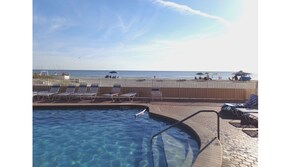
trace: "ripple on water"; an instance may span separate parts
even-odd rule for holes
[[[160,129],[164,128],[167,124],[158,120],[150,119],[147,113],[141,117],[135,120],[133,116],[141,110],[137,109],[130,109],[126,111],[113,109],[114,110],[102,110],[91,109],[87,110],[46,110],[40,111],[34,110],[33,115],[33,160],[34,166],[42,167],[43,166],[101,166],[105,167],[132,166],[149,166],[149,160],[147,152],[149,149],[149,139],[151,135]],[[177,139],[187,140],[191,137],[185,133],[181,133],[178,128],[175,133]]]

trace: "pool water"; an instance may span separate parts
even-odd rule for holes
[[[198,144],[192,136],[186,133],[179,128],[173,128],[155,139],[152,148],[150,144],[150,136],[170,125],[164,121],[150,118],[147,112],[136,119],[134,115],[144,109],[134,108],[122,109],[118,109],[51,109],[33,110],[33,166],[40,167],[56,167],[83,166],[87,167],[94,166],[110,167],[133,166],[154,166],[166,166],[165,162],[169,166],[190,166],[197,156],[199,148]],[[153,161],[151,154],[153,150],[154,156]]]

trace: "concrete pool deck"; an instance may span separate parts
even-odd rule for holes
[[[216,139],[217,133],[217,121],[216,114],[212,113],[201,113],[184,122],[184,123],[192,128],[199,136],[201,140],[201,148],[203,151],[201,152],[193,165],[195,167],[211,167],[222,166],[224,167],[241,166],[253,167],[258,166],[258,138],[251,137],[242,131],[245,129],[248,130],[252,128],[237,127],[228,123],[239,121],[231,118],[221,116],[220,121],[220,140]],[[136,101],[132,102],[125,102],[117,103],[107,102],[91,103],[87,100],[85,101],[65,103],[41,102],[43,103],[35,102],[34,101],[33,106],[90,106],[113,105],[128,105],[147,106],[151,113],[175,119],[176,120],[180,120],[200,110],[214,110],[219,112],[222,105],[222,103],[192,102],[160,102],[156,101],[152,102],[140,102]],[[207,145],[204,149],[202,148]],[[256,129],[251,129],[255,131]]]

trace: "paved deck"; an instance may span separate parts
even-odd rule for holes
[[[251,137],[241,130],[250,130],[256,132],[257,129],[246,126],[235,127],[228,122],[234,123],[235,125],[239,123],[239,120],[223,115],[220,120],[220,131],[221,142],[223,150],[222,167],[254,167],[258,166],[258,138]],[[177,114],[181,119],[197,111],[202,110],[214,110],[219,112],[222,105],[222,103],[184,103],[155,102],[149,104],[151,105],[160,107],[161,111],[168,116],[175,118]],[[211,132],[211,135],[208,137],[216,136],[217,131],[216,126],[216,118],[214,114],[209,113],[205,113],[198,116],[195,116],[189,120],[203,126],[204,128]]]
[[[201,166],[205,167],[210,166],[217,166],[230,167],[235,166],[246,167],[256,167],[258,163],[258,138],[247,135],[243,130],[255,132],[257,129],[241,126],[239,128],[238,120],[235,120],[231,117],[222,115],[220,121],[220,130],[221,128],[220,136],[220,142],[216,139],[202,152],[196,160],[193,166]],[[219,113],[222,103],[213,103],[191,102],[131,102],[113,103],[107,102],[91,103],[87,101],[82,101],[75,103],[33,103],[34,106],[61,105],[141,105],[148,106],[152,113],[163,115],[175,119],[180,120],[200,110],[215,110]],[[212,113],[201,113],[199,116],[195,116],[184,122],[198,133],[202,141],[201,140],[202,147],[214,138],[217,134],[216,115]],[[216,157],[221,156],[221,159]],[[229,123],[231,121],[233,125]]]

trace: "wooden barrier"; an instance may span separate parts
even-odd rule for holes
[[[249,89],[227,88],[171,88],[161,87],[160,90],[161,90],[163,95],[163,99],[194,99],[209,100],[232,101],[244,101],[248,99],[250,95],[256,93],[256,89]],[[151,94],[150,95],[151,88],[145,87],[122,87],[121,92],[122,93],[137,92],[137,97],[144,98],[150,98]],[[100,87],[99,90],[99,96],[103,94],[111,92],[112,87],[108,87],[104,86],[106,87]],[[51,86],[33,86],[33,90],[36,91],[40,91],[49,90]],[[67,86],[61,86],[60,91],[61,92],[65,92]],[[78,87],[76,87],[77,91]]]

